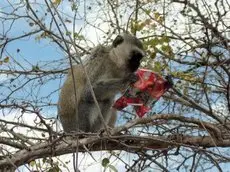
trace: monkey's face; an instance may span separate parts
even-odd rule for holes
[[[128,59],[128,61],[127,65],[131,72],[135,72],[138,68],[140,66],[140,62],[143,57],[144,56],[142,52],[138,50],[132,50],[130,53],[130,59]]]
[[[122,36],[120,35],[117,36],[113,42],[113,47],[116,57],[117,55],[117,59],[116,63],[120,65],[119,66],[123,67],[126,69],[128,69],[128,72],[135,72],[138,68],[140,66],[140,62],[144,55],[143,46],[140,40],[139,40],[135,37],[129,34],[123,34]]]

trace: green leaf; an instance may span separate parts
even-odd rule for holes
[[[149,42],[149,44],[153,47],[154,47],[159,44],[159,39],[157,38],[153,38],[155,39],[151,39]]]
[[[152,59],[154,59],[156,56],[156,52],[151,52],[150,57]]]
[[[57,6],[61,3],[62,0],[53,0],[52,3]]]
[[[8,63],[10,58],[8,57],[9,56],[5,57],[3,61],[4,63]]]
[[[49,172],[60,172],[60,168],[56,165],[55,166],[50,168],[48,171]]]
[[[28,164],[32,167],[34,167],[36,164],[36,162],[34,161],[32,161]]]
[[[146,14],[148,15],[152,12],[150,11],[152,10],[148,9],[144,11],[146,12]]]
[[[170,50],[170,47],[167,45],[162,45],[162,48],[161,46],[162,51],[166,52],[167,54]]]
[[[160,13],[159,12],[155,12],[154,15],[155,19],[158,20],[160,16]]]
[[[184,95],[188,95],[188,87],[184,87],[183,89],[183,93]]]
[[[108,158],[104,158],[102,161],[102,165],[103,167],[107,167],[109,163],[110,162]]]
[[[173,52],[172,48],[169,44],[167,45],[162,45],[161,50],[162,48],[162,51],[168,55],[173,56]]]
[[[74,11],[78,9],[77,5],[75,4],[77,3],[72,3],[71,7],[72,11]]]
[[[33,22],[29,22],[29,26],[32,27],[34,26],[34,23]]]
[[[68,36],[72,34],[70,33],[72,32],[68,31],[66,32],[66,36]]]
[[[110,168],[111,171],[117,172],[119,171],[115,168],[116,167],[110,164],[106,167]]]
[[[37,66],[32,66],[32,71],[38,72],[40,70],[39,66],[35,65]]]
[[[74,38],[80,40],[85,40],[84,36],[79,34],[75,32],[74,34]]]
[[[45,157],[44,159],[43,157],[42,162],[45,163],[47,159]]]
[[[157,62],[154,63],[154,67],[153,70],[158,73],[160,73],[162,69],[162,67],[161,63],[157,61]]]
[[[39,36],[42,38],[44,38],[48,36],[50,34],[48,32],[44,32]]]
[[[170,42],[170,38],[168,36],[164,36],[160,39],[164,42],[169,43]]]
[[[65,22],[68,23],[72,23],[72,21],[68,19],[65,19]]]

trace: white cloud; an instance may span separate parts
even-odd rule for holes
[[[6,81],[4,80],[8,80],[9,79],[7,75],[5,74],[0,74],[0,83]]]
[[[212,107],[213,111],[218,115],[224,117],[230,117],[228,111],[228,107],[227,109],[226,103],[222,102],[218,102],[220,103],[213,104]]]

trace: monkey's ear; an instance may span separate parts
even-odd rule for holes
[[[120,35],[118,35],[114,40],[112,44],[114,48],[115,47],[116,47],[124,41],[124,38]]]

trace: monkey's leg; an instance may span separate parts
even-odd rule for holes
[[[112,128],[116,127],[115,126],[115,125],[117,118],[117,110],[116,110],[113,108],[111,108],[109,114],[110,112],[110,118],[108,122],[108,126]]]
[[[114,109],[109,108],[109,110],[103,115],[107,125],[110,127],[108,128],[114,128],[117,117],[116,110]],[[92,130],[95,132],[101,131],[105,131],[103,130],[104,128],[104,126],[99,117],[95,122],[93,126],[92,125]]]
[[[93,101],[81,101],[79,104],[79,127],[80,131],[87,132],[96,132],[92,130],[94,122],[98,119],[98,117],[97,109]]]
[[[78,123],[76,115],[77,113],[75,112],[71,115],[67,114],[63,115],[60,115],[60,118],[64,131],[68,133],[70,132],[74,132],[78,131],[77,128],[78,130],[77,123]]]
[[[109,122],[111,118],[112,113],[111,108],[113,101],[113,99],[106,99],[102,101],[98,101],[102,115],[106,125],[108,125]],[[103,122],[99,116],[99,113],[97,107],[95,106],[94,112],[94,116],[96,113],[97,117],[98,118],[94,118],[93,125],[92,124],[92,129],[94,132],[98,131],[103,128],[104,128],[104,126]]]

